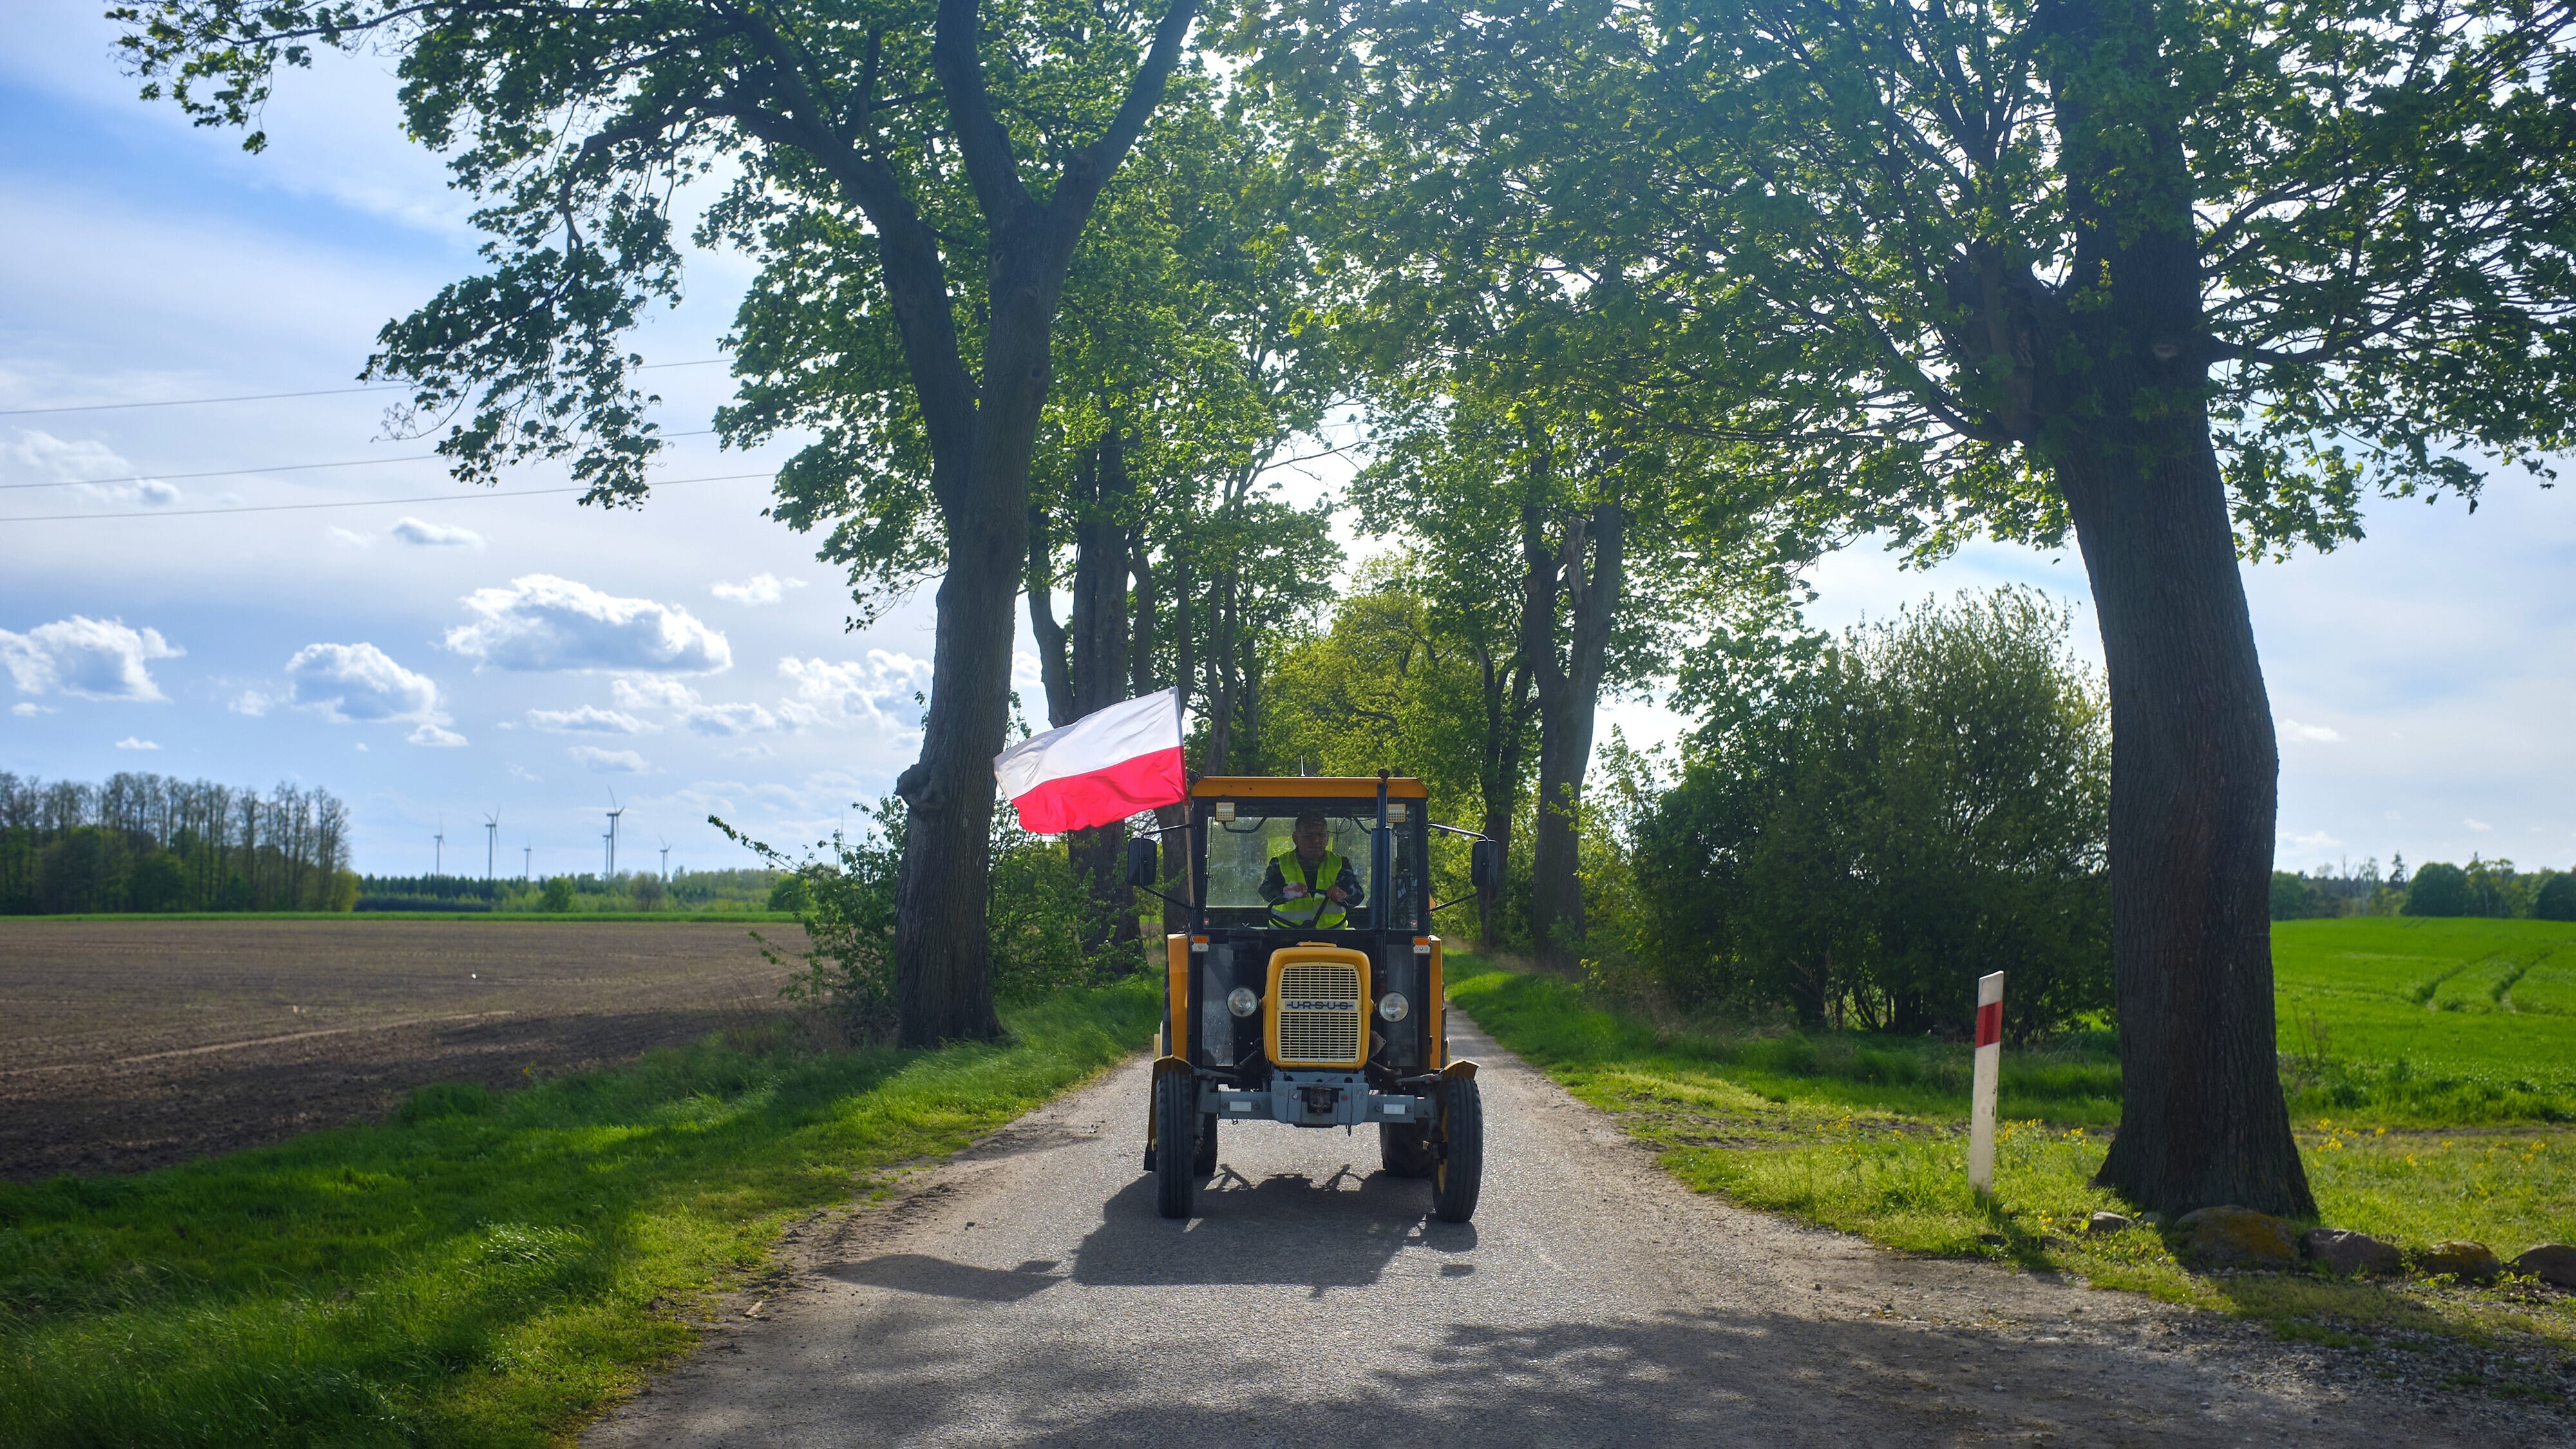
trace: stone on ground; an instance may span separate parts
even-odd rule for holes
[[[2535,1246],[2517,1257],[2512,1264],[2512,1271],[2518,1275],[2535,1277],[2554,1286],[2565,1288],[2576,1288],[2576,1246],[2552,1243]]]
[[[2308,1232],[2300,1242],[2305,1257],[2332,1272],[2342,1274],[2393,1275],[2403,1270],[2402,1251],[2394,1245],[2355,1231],[2321,1227]]]
[[[2182,1236],[2181,1255],[2209,1267],[2282,1268],[2297,1262],[2298,1245],[2286,1220],[2234,1204],[2200,1208],[2179,1218],[2174,1227]]]
[[[2133,1226],[2133,1219],[2120,1213],[2108,1211],[2095,1211],[2088,1218],[2087,1232],[2098,1234],[2113,1233],[2125,1230]]]
[[[2464,1282],[2491,1282],[2500,1274],[2502,1265],[2494,1252],[2484,1244],[2465,1240],[2455,1240],[2437,1244],[2419,1256],[2417,1266],[2428,1275],[2449,1274]]]

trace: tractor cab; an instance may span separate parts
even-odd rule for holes
[[[1187,855],[1189,930],[1166,937],[1165,1011],[1153,1081],[1145,1164],[1156,1175],[1158,1208],[1165,1217],[1190,1217],[1198,1181],[1214,1172],[1221,1123],[1377,1129],[1384,1168],[1399,1176],[1431,1179],[1436,1216],[1457,1223],[1471,1218],[1479,1193],[1483,1137],[1474,1063],[1450,1058],[1445,1031],[1441,941],[1431,928],[1430,845],[1435,830],[1472,838],[1470,880],[1479,885],[1500,874],[1494,842],[1426,819],[1427,791],[1417,780],[1383,777],[1205,777],[1190,789],[1187,822],[1164,838]],[[1155,886],[1157,847],[1140,839],[1130,844],[1129,881],[1142,889]]]

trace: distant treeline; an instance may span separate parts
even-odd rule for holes
[[[545,877],[532,880],[471,878],[445,875],[401,877],[372,875],[359,878],[356,911],[497,912],[620,912],[636,910],[769,910],[780,873],[765,869],[724,869],[701,871],[676,870],[666,878],[651,870],[609,877],[591,873]]]
[[[282,783],[267,792],[147,774],[119,773],[102,784],[42,780],[0,771],[0,914],[33,914],[210,911],[350,910],[358,899],[358,877],[348,870],[350,817],[344,803],[326,791]]]
[[[2357,867],[2321,868],[2306,874],[2275,871],[2271,890],[2271,916],[2276,920],[2362,915],[2403,915],[2423,917],[2533,918],[2576,922],[2576,875],[2548,868],[2520,872],[2511,860],[2473,857],[2466,867],[2440,862],[2424,864],[2410,876],[2400,855],[2384,879],[2375,858]]]

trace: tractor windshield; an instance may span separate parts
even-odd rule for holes
[[[1388,822],[1390,879],[1383,888],[1392,912],[1378,898],[1382,887],[1370,878],[1376,809],[1374,800],[1338,800],[1327,803],[1276,801],[1219,802],[1206,822],[1207,904],[1211,925],[1312,925],[1319,929],[1416,928],[1419,832],[1407,802],[1391,802]],[[1311,858],[1300,852],[1295,830],[1300,815],[1323,815],[1322,850]],[[1342,900],[1330,899],[1336,887],[1344,891]]]

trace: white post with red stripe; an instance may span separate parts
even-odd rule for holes
[[[2003,972],[1985,975],[1978,980],[1968,1174],[1971,1188],[1982,1197],[1992,1195],[2000,1057]]]

